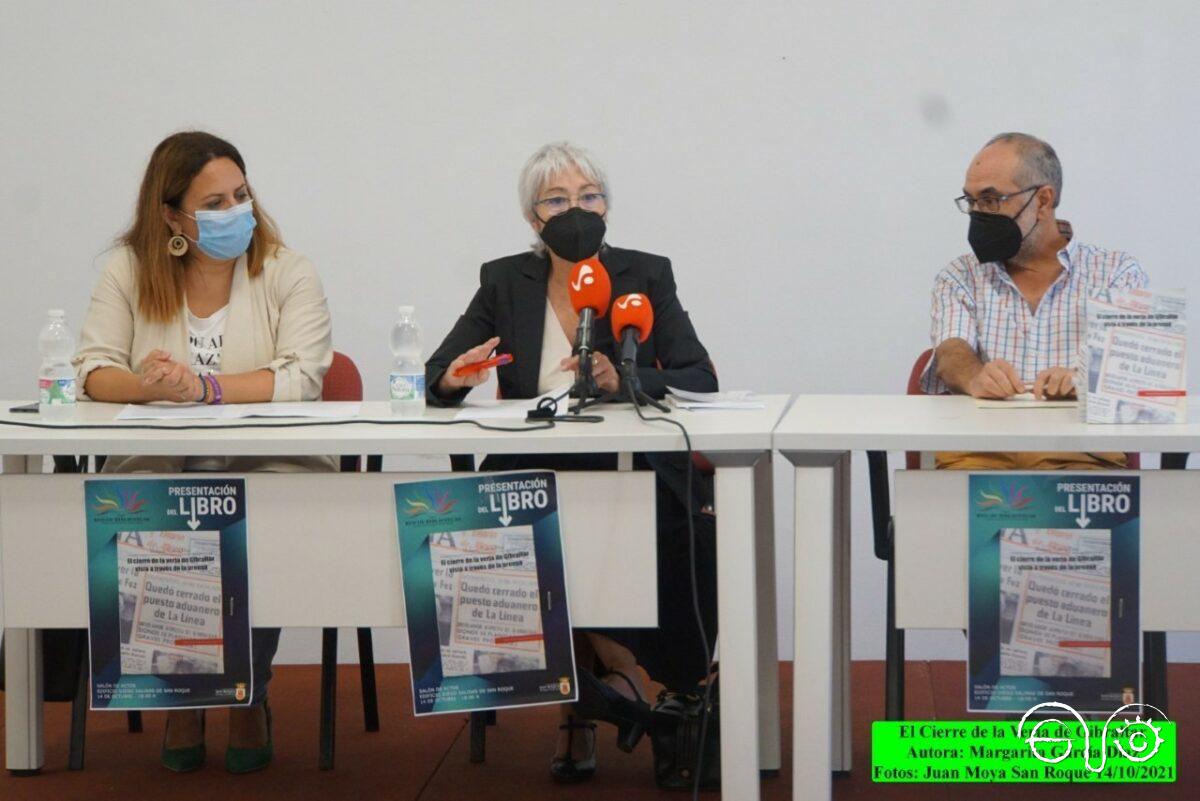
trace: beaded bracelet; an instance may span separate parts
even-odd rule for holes
[[[202,388],[202,395],[198,402],[203,404],[207,404],[209,396],[209,389],[208,382],[204,380],[204,376],[202,374],[200,377]]]
[[[211,405],[218,405],[223,404],[221,387],[215,376],[207,373],[204,377],[210,388],[212,393]]]

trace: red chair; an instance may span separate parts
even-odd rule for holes
[[[867,451],[868,473],[871,498],[875,556],[887,564],[885,628],[885,720],[901,720],[904,716],[904,671],[905,631],[895,626],[895,591],[894,524],[890,508],[889,474],[886,451]],[[923,395],[920,379],[933,354],[933,350],[925,350],[916,360],[910,372],[907,388],[908,395]],[[906,452],[906,469],[920,469],[920,452]]]
[[[337,659],[338,628],[323,628],[322,633],[321,691],[319,735],[319,770],[331,770],[334,764],[335,742]],[[360,373],[353,361],[342,353],[335,352],[332,363],[324,378],[322,393],[322,401],[361,401],[363,397],[363,385]],[[365,730],[375,732],[379,730],[379,721],[372,635],[370,628],[357,628],[357,637]],[[358,472],[361,467],[361,457],[344,455],[340,457],[341,472]],[[381,472],[382,456],[367,456],[367,472]]]
[[[904,716],[904,659],[905,631],[895,626],[894,522],[890,509],[889,475],[886,451],[867,451],[875,556],[887,563],[885,643],[885,720],[901,720]],[[1165,634],[1161,632],[1144,632],[1143,694],[1148,702],[1166,710],[1166,657]],[[933,355],[932,349],[920,353],[909,374],[907,395],[926,395],[921,386],[921,378]],[[1187,454],[1163,454],[1163,468],[1185,469]],[[921,453],[906,452],[906,469],[921,469]],[[1131,453],[1126,455],[1128,469],[1140,469],[1140,453]]]

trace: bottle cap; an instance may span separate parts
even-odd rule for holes
[[[400,315],[412,315],[415,311],[415,307],[411,305],[402,305],[397,308]]]
[[[49,317],[58,318],[65,318],[65,310],[61,309],[50,309],[47,313]]]

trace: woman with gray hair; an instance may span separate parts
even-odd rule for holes
[[[425,365],[428,402],[441,407],[460,403],[471,389],[487,381],[490,369],[457,376],[458,368],[485,360],[499,346],[515,359],[497,369],[500,393],[503,398],[534,398],[563,386],[579,369],[579,358],[572,355],[572,342],[579,319],[568,294],[568,278],[577,262],[597,257],[610,275],[613,297],[637,292],[648,296],[654,312],[653,331],[637,352],[637,372],[643,392],[661,399],[668,385],[695,391],[716,391],[718,382],[707,353],[677,295],[669,259],[605,244],[606,222],[611,203],[610,185],[602,167],[584,150],[561,141],[541,147],[524,166],[518,183],[521,211],[538,238],[530,251],[483,264],[478,289],[463,315]],[[562,733],[550,771],[555,780],[566,783],[590,779],[595,769],[594,718],[618,725],[618,746],[630,752],[651,723],[643,672],[672,690],[689,690],[708,677],[708,660],[692,603],[688,515],[696,534],[697,589],[705,631],[712,642],[716,636],[715,527],[711,512],[712,482],[700,477],[688,491],[686,456],[679,454],[638,454],[634,465],[657,472],[658,628],[576,632],[581,702],[563,708]],[[482,465],[483,470],[546,469],[616,469],[616,454],[563,454],[530,456],[489,456]],[[608,325],[595,326],[592,377],[600,392],[617,392],[621,384],[614,362],[618,346]],[[602,678],[586,668],[601,668]]]

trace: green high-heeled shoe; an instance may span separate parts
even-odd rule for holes
[[[234,774],[244,774],[253,772],[266,768],[272,760],[273,754],[272,717],[269,705],[264,701],[264,709],[267,725],[267,742],[262,746],[250,748],[227,747],[225,761],[227,772]]]
[[[206,745],[204,737],[206,718],[202,709],[200,712],[202,737],[199,744],[178,748],[167,748],[166,743],[166,733],[164,729],[164,737],[160,755],[162,765],[173,772],[182,773],[195,771],[202,767],[206,760]]]

